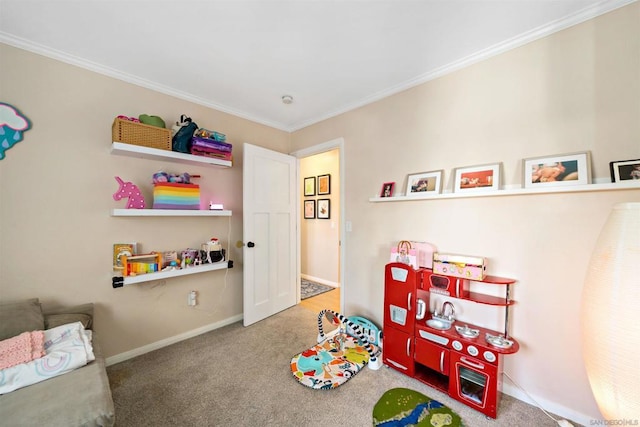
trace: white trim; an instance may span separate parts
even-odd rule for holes
[[[580,424],[585,426],[592,425],[590,422],[594,420],[594,416],[590,416],[586,414],[578,412],[565,406],[557,404],[556,402],[550,401],[538,396],[529,396],[519,388],[506,382],[510,380],[506,376],[503,380],[502,388],[502,392],[521,401],[539,408],[538,404],[542,406],[544,410],[563,418]]]
[[[309,147],[295,151],[290,154],[298,159],[325,152],[335,149],[339,149],[339,173],[340,177],[339,181],[340,201],[340,218],[339,222],[340,236],[340,252],[339,257],[340,261],[339,282],[343,286],[340,286],[340,312],[345,312],[345,305],[344,290],[346,271],[346,250],[347,246],[345,224],[346,219],[345,214],[345,163],[345,159],[344,138],[340,137],[332,140]],[[297,229],[298,247],[300,247],[300,225]],[[299,212],[298,218],[302,217]],[[298,255],[300,255],[300,250],[298,249]],[[300,182],[300,176],[297,181]],[[300,203],[298,200],[298,207]]]
[[[243,320],[243,315],[241,314],[220,321],[173,336],[129,351],[106,358],[106,366],[110,366],[130,359],[168,346],[182,341],[220,328],[237,322]]]
[[[334,288],[338,288],[340,287],[340,283],[326,280],[324,279],[304,274],[300,274],[301,278],[306,280],[330,286]]]
[[[479,51],[436,69],[406,81],[383,90],[353,103],[347,104],[331,112],[293,125],[289,128],[289,132],[293,132],[314,124],[367,105],[419,85],[443,76],[524,45],[599,16],[637,1],[638,0],[604,0],[596,4],[563,18],[544,25]]]

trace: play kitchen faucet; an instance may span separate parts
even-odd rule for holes
[[[436,308],[434,312],[432,313],[432,317],[446,322],[450,324],[455,320],[455,308],[453,304],[449,301],[445,301],[442,306],[440,311]],[[417,301],[416,320],[421,320],[425,318],[426,312],[426,302],[418,297]]]
[[[448,322],[453,322],[455,319],[455,308],[453,304],[449,301],[445,301],[442,306],[440,313],[436,307],[435,312],[434,310],[432,317],[438,319]],[[447,314],[447,307],[448,309],[449,314]]]

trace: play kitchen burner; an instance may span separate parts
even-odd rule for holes
[[[430,269],[416,269],[402,263],[391,263],[385,267],[385,304],[383,361],[385,365],[404,373],[448,394],[457,400],[491,417],[496,418],[500,394],[503,355],[516,353],[519,349],[519,343],[508,335],[509,325],[509,307],[515,303],[510,298],[511,286],[516,280],[493,276],[485,276],[476,282],[504,287],[504,298],[472,292],[467,279],[436,274]],[[445,286],[449,297],[494,306],[505,311],[504,331],[500,332],[456,320],[456,306],[450,301],[446,301],[439,307],[435,307],[433,313],[429,312],[431,292],[442,295]]]

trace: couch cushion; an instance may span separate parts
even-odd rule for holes
[[[80,321],[86,329],[92,329],[93,317],[93,303],[84,304],[67,308],[60,308],[52,310],[46,309],[44,311],[44,316],[45,328],[50,329],[65,324]]]
[[[14,302],[4,302],[0,303],[0,340],[2,340],[16,336],[23,332],[44,329],[44,319],[39,301],[37,298]]]

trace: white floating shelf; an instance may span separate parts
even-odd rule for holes
[[[152,148],[117,142],[112,142],[111,153],[113,154],[146,159],[177,162],[179,163],[195,165],[204,165],[224,167],[232,167],[232,161],[223,160],[202,156],[198,156],[171,151]]]
[[[170,270],[153,273],[141,274],[140,275],[123,277],[123,285],[129,285],[138,283],[158,280],[182,276],[206,272],[227,269],[228,267],[228,261],[225,261],[217,263],[201,265],[178,270]]]
[[[169,216],[178,217],[193,216],[210,217],[221,217],[219,216],[227,217],[232,215],[232,210],[176,210],[154,209],[112,209],[111,216],[130,217],[151,217],[156,216],[165,217]]]
[[[414,196],[373,197],[368,199],[371,202],[390,202],[405,201],[426,200],[479,197],[492,197],[541,194],[564,193],[587,192],[606,191],[629,190],[640,189],[640,182],[634,181],[627,181],[625,182],[581,185],[544,188],[527,188],[509,189],[493,191],[480,191],[453,193],[448,193]]]

